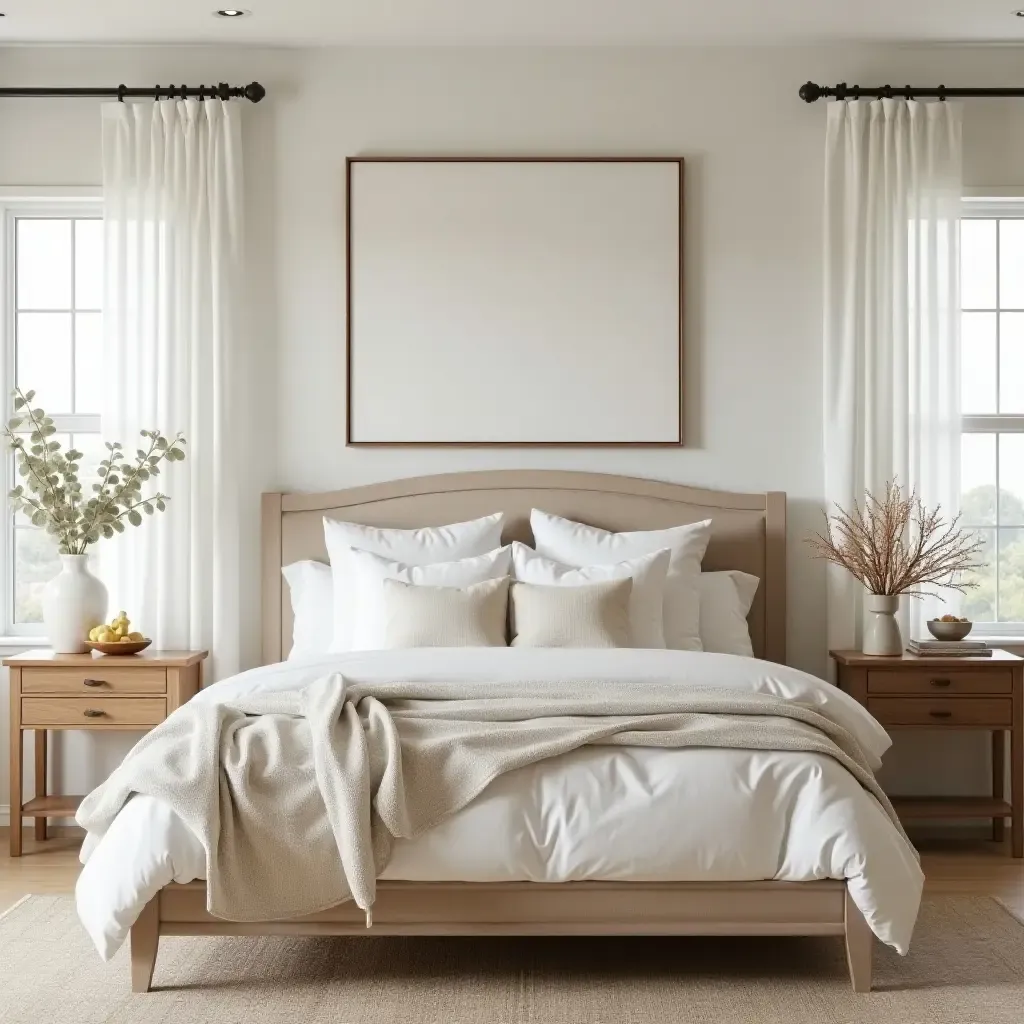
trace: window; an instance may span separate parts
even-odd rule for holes
[[[974,576],[980,587],[966,594],[963,613],[982,625],[979,631],[1007,635],[1024,634],[1024,202],[1004,200],[966,200],[961,228],[962,405],[963,417],[961,484],[962,524],[976,531],[984,542],[982,558],[988,565]]]
[[[3,232],[3,257],[0,263],[0,338],[4,357],[1,371],[7,418],[11,415],[10,391],[16,386],[37,392],[33,405],[43,407],[53,418],[64,450],[72,444],[85,454],[82,477],[86,489],[104,450],[100,437],[100,406],[102,387],[102,294],[103,240],[101,206],[96,200],[54,200],[10,199],[0,196]],[[3,590],[2,607],[4,635],[41,633],[41,595],[43,587],[60,569],[56,543],[44,530],[33,527],[21,513],[15,518],[6,505],[6,494],[17,474],[13,458],[9,452],[2,461],[2,489],[5,527],[0,562]]]

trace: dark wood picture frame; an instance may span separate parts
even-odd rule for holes
[[[685,376],[684,371],[684,285],[685,161],[683,157],[649,155],[643,156],[458,156],[359,155],[347,157],[345,182],[346,258],[346,445],[350,447],[433,448],[461,447],[466,448],[540,448],[553,447],[576,448],[612,448],[629,447],[652,448],[680,447],[684,445]],[[352,223],[354,166],[363,163],[537,163],[570,164],[582,163],[645,164],[656,163],[674,165],[678,172],[678,343],[677,358],[678,380],[678,429],[676,438],[669,440],[635,441],[428,441],[359,440],[354,437],[353,412],[353,309],[356,298],[353,294],[353,238]]]

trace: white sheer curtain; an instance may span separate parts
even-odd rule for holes
[[[185,432],[187,461],[166,464],[152,483],[171,496],[168,508],[105,544],[104,569],[114,609],[126,609],[136,624],[162,648],[211,648],[218,678],[239,667],[239,487],[234,461],[241,451],[237,395],[242,239],[242,163],[239,112],[231,102],[186,100],[151,103],[112,103],[103,107],[103,174],[105,213],[105,372],[104,437],[123,442],[129,458],[142,443],[141,428]]]
[[[954,103],[883,100],[830,103],[828,110],[826,152],[824,350],[824,443],[826,499],[845,508],[893,478],[914,489],[927,505],[940,504],[947,514],[956,513],[959,502],[960,407],[959,296],[959,209],[962,195],[961,108]],[[839,569],[828,569],[829,646],[854,648],[860,641],[863,589]],[[903,600],[901,612],[905,638],[924,635],[924,618],[956,607],[929,597],[922,601]]]

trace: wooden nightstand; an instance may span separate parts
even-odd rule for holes
[[[35,839],[46,839],[47,818],[73,816],[83,796],[47,794],[47,730],[147,731],[192,697],[201,687],[202,663],[208,652],[164,652],[147,650],[136,656],[58,655],[49,650],[32,650],[2,662],[9,669],[11,706],[10,723],[10,856],[21,856],[23,817],[35,818]],[[35,798],[23,802],[24,733],[34,730]]]
[[[992,818],[994,840],[1002,841],[1005,817],[1011,818],[1012,855],[1017,858],[1024,857],[1024,659],[997,649],[989,658],[917,657],[908,653],[892,657],[867,656],[855,651],[830,651],[837,665],[839,686],[860,703],[890,732],[903,729],[978,729],[992,732],[992,797],[966,797],[892,798],[900,819],[937,819]],[[1009,731],[1011,748],[1011,801],[1004,799],[1005,737]]]

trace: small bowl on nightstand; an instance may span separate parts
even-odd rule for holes
[[[86,641],[86,646],[91,650],[105,655],[118,656],[134,655],[147,648],[152,642],[151,638],[139,641],[119,642],[102,642]]]
[[[951,621],[944,621],[940,619],[927,620],[927,628],[934,638],[941,641],[962,641],[968,636],[973,626],[973,622],[965,620]]]

